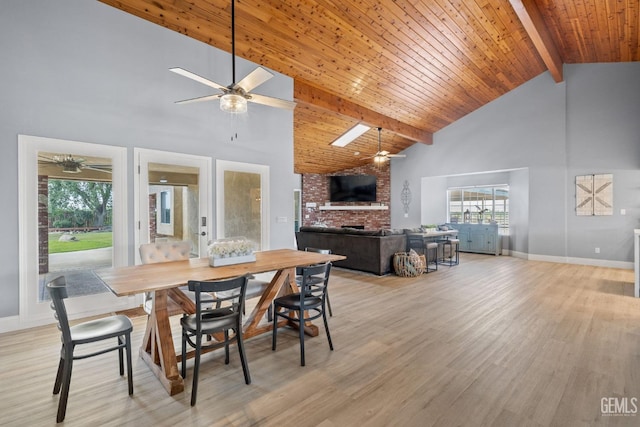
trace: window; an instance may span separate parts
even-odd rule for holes
[[[242,236],[254,242],[257,250],[268,250],[269,240],[269,166],[219,160],[216,160],[217,186],[216,197],[217,215],[217,230],[216,239]]]
[[[449,222],[486,223],[493,221],[497,222],[501,231],[507,232],[509,227],[509,189],[508,185],[501,185],[497,186],[484,186],[451,188],[447,191],[448,211]]]
[[[171,201],[171,196],[169,191],[162,191],[160,194],[161,203],[160,214],[160,222],[163,224],[171,224],[171,208],[172,204]]]

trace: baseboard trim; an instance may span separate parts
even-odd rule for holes
[[[54,320],[50,319],[44,320],[40,320],[28,322],[21,322],[20,316],[11,316],[0,318],[0,333],[12,332],[14,331],[36,327],[54,323]]]
[[[517,258],[528,260],[529,259],[529,255],[527,253],[516,251],[511,250],[510,252],[509,250],[509,256],[511,256]]]
[[[523,255],[527,255],[526,259],[534,261],[539,261],[560,263],[591,266],[624,269],[634,269],[634,265],[633,262],[628,262],[609,260],[595,259],[572,257],[551,256],[531,254],[521,254]]]

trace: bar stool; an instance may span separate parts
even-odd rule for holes
[[[459,246],[460,240],[457,238],[449,238],[444,240],[440,240],[439,242],[442,246],[442,255],[441,264],[452,266],[459,264]],[[455,252],[455,258],[453,257]]]
[[[425,242],[425,258],[426,260],[425,273],[427,273],[438,270],[438,250],[439,246],[437,242]],[[434,255],[433,260],[429,256],[432,250]],[[430,268],[429,266],[431,263],[435,264],[435,268]]]

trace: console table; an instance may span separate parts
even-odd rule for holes
[[[502,240],[498,230],[498,224],[482,224],[458,223],[456,224],[447,224],[449,227],[458,229],[458,237],[460,241],[459,246],[459,251],[464,252],[468,252],[492,254],[497,256],[502,254]]]

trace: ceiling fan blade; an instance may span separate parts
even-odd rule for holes
[[[82,169],[97,171],[111,174],[112,172],[112,170],[96,168],[97,167],[87,166],[83,166]]]
[[[403,154],[387,154],[386,157],[393,158],[404,158],[407,156]]]
[[[241,88],[247,93],[273,77],[273,74],[261,67],[258,67],[246,76],[239,82],[234,85],[232,89],[237,89]]]
[[[189,78],[200,83],[216,89],[224,90],[228,88],[203,77],[184,69],[177,67],[168,69],[171,71],[182,76]]]
[[[222,94],[219,94],[215,95],[209,95],[201,97],[193,98],[174,102],[177,104],[184,104],[198,102],[207,101],[211,100],[218,99],[222,96]]]
[[[282,100],[282,99],[265,96],[251,93],[248,101],[268,106],[285,109],[292,110],[296,107],[296,103],[292,101]]]

